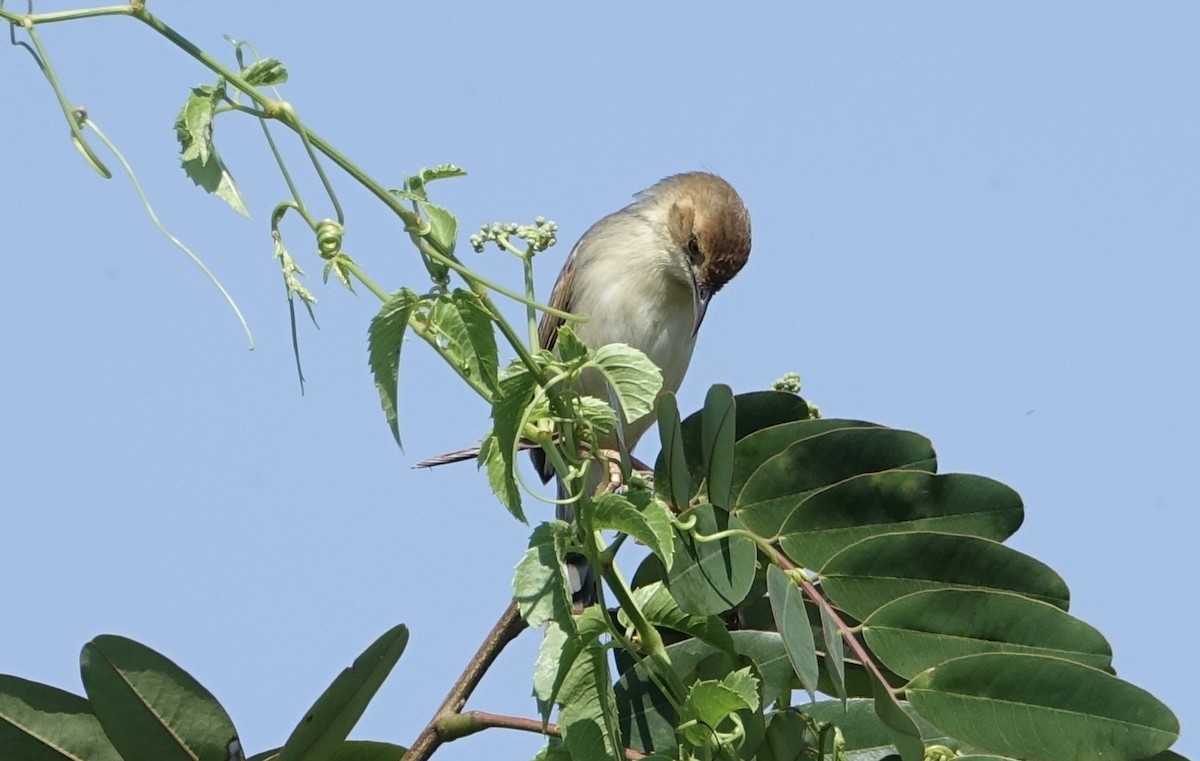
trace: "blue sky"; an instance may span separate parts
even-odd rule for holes
[[[1200,597],[1191,578],[1200,526],[1191,480],[1200,446],[1197,349],[1200,218],[1200,6],[1185,3],[757,4],[607,4],[578,8],[556,3],[288,4],[286,10],[227,1],[151,6],[195,43],[233,60],[222,33],[249,40],[291,70],[284,93],[311,127],[391,186],[418,167],[453,161],[471,175],[434,188],[467,233],[485,222],[546,216],[559,222],[561,243],[537,263],[543,296],[574,239],[592,222],[664,175],[700,168],[721,173],[741,191],[754,220],[751,262],[713,303],[679,402],[694,410],[713,381],[752,391],[795,369],[826,416],[865,418],[931,436],[944,471],[975,472],[1005,481],[1023,494],[1028,517],[1010,544],[1054,566],[1072,586],[1074,612],[1110,637],[1119,674],[1168,702],[1185,726],[1177,751],[1200,754],[1193,637]],[[165,223],[216,271],[246,312],[259,346],[248,353],[233,317],[197,270],[153,229],[125,178],[102,181],[77,157],[50,91],[23,50],[0,52],[6,95],[0,129],[6,264],[0,282],[0,503],[3,507],[5,622],[0,629],[0,671],[79,690],[77,649],[100,632],[124,633],[163,651],[197,676],[229,709],[249,751],[278,745],[322,688],[372,639],[398,621],[412,628],[410,646],[356,736],[410,742],[507,602],[509,578],[529,533],[497,506],[473,466],[415,473],[416,459],[473,442],[487,428],[487,409],[418,343],[405,348],[400,409],[406,452],[395,450],[366,367],[365,329],[378,303],[319,283],[321,265],[299,226],[284,227],[291,250],[311,275],[321,329],[300,328],[308,394],[298,394],[283,296],[268,234],[269,209],[285,196],[256,124],[237,118],[218,121],[216,138],[255,215],[249,223],[194,188],[178,168],[172,121],[190,87],[213,79],[201,67],[128,18],[48,26],[42,33],[65,87],[131,159]],[[424,282],[399,225],[358,188],[336,179],[349,218],[345,247],[387,289]],[[507,651],[471,706],[530,716],[529,682],[538,637],[526,634]],[[535,736],[495,731],[443,748],[440,758],[530,757],[541,744]],[[468,251],[463,255],[495,278],[519,284],[512,260]],[[301,170],[308,203],[316,205],[317,183]]]

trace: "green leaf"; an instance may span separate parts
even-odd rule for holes
[[[821,725],[836,725],[842,737],[848,761],[875,761],[896,750],[889,730],[877,716],[873,699],[851,699],[844,704],[836,700],[821,701],[789,710],[798,710]],[[927,744],[948,744],[952,741],[911,711],[911,706],[901,703],[904,709],[916,723]]]
[[[185,172],[195,184],[225,200],[235,211],[249,219],[250,215],[229,171],[221,159],[213,142],[213,121],[216,107],[224,97],[224,85],[218,87],[208,86],[194,88],[176,120],[176,135],[181,147],[181,163]]]
[[[523,523],[528,523],[521,505],[520,494],[515,482],[515,454],[520,432],[520,423],[526,409],[530,404],[536,384],[534,377],[521,365],[514,363],[498,380],[498,393],[494,396],[492,406],[493,434],[496,450],[491,456],[500,458],[500,464],[493,466],[492,460],[488,459],[488,470],[493,489],[512,515]],[[503,486],[503,491],[496,488],[498,483]]]
[[[872,651],[892,670],[906,678],[953,658],[987,652],[1010,652],[1055,656],[1105,670],[1111,670],[1111,650],[1106,640],[1097,630],[1050,604],[1011,593],[982,590],[942,589],[914,593],[892,601],[875,610],[864,622],[865,638]]]
[[[344,669],[316,701],[293,731],[280,752],[280,761],[316,761],[329,758],[343,743],[404,651],[408,641],[407,626],[397,625],[376,639],[354,662],[349,668]]]
[[[876,681],[874,685],[875,690],[874,705],[875,713],[887,729],[894,746],[903,761],[923,761],[925,747],[918,727],[914,720],[903,708],[895,696],[887,686]]]
[[[706,537],[725,530],[743,528],[738,519],[705,503],[685,513],[682,518],[696,517],[696,525],[690,532],[676,532],[674,552],[675,560],[668,573],[667,585],[685,612],[698,615],[711,615],[725,612],[742,602],[750,591],[755,578],[757,549],[754,542],[746,536],[736,535],[713,541],[699,541],[693,537],[693,532]]]
[[[817,605],[821,622],[822,636],[825,648],[823,661],[826,668],[826,673],[831,681],[835,694],[843,700],[847,699],[844,650],[844,643],[842,634],[827,605]]]
[[[399,360],[403,338],[410,317],[420,298],[408,288],[395,291],[372,320],[368,332],[369,362],[380,397],[382,408],[397,445],[402,447],[398,426],[397,405]]]
[[[0,675],[0,747],[3,757],[25,761],[121,761],[121,757],[105,734],[86,699],[50,686],[7,675]]]
[[[521,505],[521,495],[513,472],[511,457],[507,458],[495,435],[491,432],[482,440],[477,458],[477,466],[486,468],[489,485],[502,505],[519,520],[525,521]]]
[[[1065,583],[1057,573],[1039,561],[996,542],[976,537],[930,532],[907,532],[873,536],[851,545],[830,559],[821,569],[822,588],[837,605],[861,620],[886,603],[913,592],[942,588],[987,589],[1012,592],[1047,602],[1064,610],[1068,607],[1069,593]]]
[[[756,711],[759,703],[757,690],[758,682],[751,674],[748,667],[728,675],[720,681],[712,680],[698,681],[692,684],[681,711],[679,734],[686,741],[697,747],[715,747],[719,744],[716,740],[722,732],[727,733],[734,727],[732,723],[726,723],[731,715],[743,710]]]
[[[774,712],[769,715],[765,736],[756,756],[756,761],[808,761],[825,758],[823,745],[829,747],[830,741],[823,742],[816,723],[796,711],[790,709]],[[826,732],[828,739],[832,741],[832,732]]]
[[[621,743],[618,733],[618,717],[607,649],[598,639],[583,646],[564,679],[560,690],[558,722],[564,742],[574,761],[609,761],[620,756]]]
[[[658,430],[662,447],[661,453],[656,462],[655,473],[655,481],[656,493],[680,510],[688,508],[690,496],[690,474],[688,470],[676,397],[671,392],[664,392],[659,397],[657,409]]]
[[[758,467],[796,442],[833,430],[851,428],[882,428],[879,425],[855,420],[829,419],[810,419],[805,416],[794,419],[786,419],[770,425],[763,426],[739,438],[735,450],[735,466],[732,485],[733,494],[739,495],[750,477]],[[740,409],[739,416],[745,413]]]
[[[776,565],[770,565],[767,570],[767,587],[776,626],[781,635],[790,660],[802,685],[809,694],[810,700],[814,700],[819,676],[819,665],[816,654],[814,637],[805,608],[803,597],[794,581]]]
[[[240,74],[243,80],[253,86],[273,86],[285,83],[288,78],[288,73],[279,60],[274,58],[263,58],[242,69]]]
[[[662,560],[666,568],[673,562],[674,538],[669,511],[661,501],[653,499],[646,492],[623,495],[609,493],[603,494],[594,501],[590,516],[592,530],[612,529],[626,533],[643,544]]]
[[[668,646],[667,651],[674,670],[685,685],[700,679],[723,679],[731,672],[746,665],[753,665],[762,682],[761,694],[779,695],[789,688],[794,674],[778,633],[758,631],[730,631],[737,655],[733,656],[707,643],[691,639]],[[679,720],[671,703],[646,674],[643,666],[639,665],[626,671],[616,685],[616,693],[622,742],[628,747],[645,752],[659,751],[672,752],[677,744],[674,730]],[[752,754],[763,729],[761,713],[756,712],[743,715],[748,737],[740,755]]]
[[[555,704],[559,702],[560,691],[575,662],[586,649],[595,646],[607,631],[603,611],[597,606],[590,606],[574,619],[575,628],[573,632],[566,631],[552,620],[547,625],[535,665],[534,682],[534,693],[543,722],[547,722]]]
[[[81,675],[93,710],[110,741],[125,761],[228,761],[234,751],[240,757],[241,745],[229,716],[208,690],[181,668],[161,654],[132,640],[114,635],[100,635],[84,646],[81,655]]]
[[[564,323],[559,329],[556,341],[554,345],[559,356],[564,362],[570,363],[582,359],[588,355],[588,349],[569,325]]]
[[[731,484],[734,465],[736,406],[731,389],[726,384],[712,385],[707,393],[701,419],[702,443],[706,474],[708,501],[719,508],[727,510],[732,506]]]
[[[735,653],[733,640],[724,622],[718,616],[704,616],[690,615],[682,611],[668,589],[660,581],[633,589],[633,597],[648,621],[655,626],[674,630],[695,638],[731,655]],[[617,612],[627,626],[628,620],[623,611]]]
[[[791,559],[805,567],[819,568],[838,552],[857,541],[874,535],[912,530],[964,534],[1002,541],[1016,531],[1024,518],[1021,498],[1010,488],[996,481],[980,476],[961,474],[936,475],[920,471],[890,470],[882,472],[859,475],[814,492],[786,517],[780,529],[780,546]]]
[[[427,237],[443,252],[449,255],[454,253],[457,237],[457,221],[453,214],[443,207],[426,201],[420,201],[418,205],[425,215],[430,227]]]
[[[539,524],[530,537],[529,548],[517,566],[513,582],[513,590],[521,615],[532,628],[537,628],[552,620],[569,633],[574,633],[575,629],[570,592],[564,570],[565,546],[570,536],[570,528],[560,520]]]
[[[438,297],[429,315],[427,327],[433,335],[446,360],[467,377],[478,380],[486,389],[494,394],[498,387],[498,353],[490,315],[477,295],[469,291],[457,289],[451,295]]]
[[[1061,761],[1065,759],[1107,759],[1135,761],[1165,750],[1178,738],[1179,723],[1170,710],[1146,691],[1097,669],[1057,658],[1027,654],[989,653],[953,659],[919,675],[907,688],[907,697],[915,709],[937,727],[977,748],[1033,761]]]
[[[329,761],[400,761],[407,752],[406,747],[384,742],[356,740],[347,740],[337,747],[329,758]],[[280,748],[253,755],[248,761],[278,761]]]
[[[934,471],[936,462],[934,452],[929,440],[915,433],[885,428],[832,428],[797,441],[761,464],[748,479],[737,499],[737,513],[747,527],[760,536],[775,537],[788,519],[813,492],[857,475],[894,469]]]
[[[633,422],[645,416],[653,410],[656,397],[662,386],[661,370],[640,351],[625,344],[618,344],[602,346],[594,352],[587,366],[597,369],[605,378],[615,393],[627,422]]]

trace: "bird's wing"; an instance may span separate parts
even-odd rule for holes
[[[570,296],[573,291],[573,286],[578,267],[578,255],[581,241],[571,250],[552,290],[548,305],[553,308],[563,311],[571,312],[571,300]],[[564,319],[550,313],[543,313],[538,329],[539,344],[541,348],[552,351],[555,345],[559,327],[564,323]]]

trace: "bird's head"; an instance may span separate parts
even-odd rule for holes
[[[738,194],[729,183],[714,174],[695,172],[668,177],[646,192],[671,201],[667,217],[667,233],[693,288],[694,321],[693,336],[699,329],[711,298],[742,269],[749,257],[751,246],[751,229],[749,213]]]

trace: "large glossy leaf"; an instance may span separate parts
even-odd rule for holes
[[[797,707],[789,710],[802,713],[823,725],[836,725],[842,734],[847,761],[876,761],[893,752],[894,746],[887,728],[877,716],[873,701],[869,699],[850,699],[843,705],[842,701],[830,700]],[[905,705],[905,709],[916,723],[926,744],[951,745],[952,741]]]
[[[907,697],[919,713],[942,730],[978,749],[1035,761],[1059,761],[1079,759],[1110,759],[1114,761],[1138,761],[1168,748],[1178,737],[1179,723],[1169,709],[1150,694],[1103,671],[1066,660],[1038,655],[991,653],[953,659],[918,676],[907,689]]]
[[[731,484],[734,462],[736,406],[730,387],[722,384],[712,385],[707,393],[701,419],[702,451],[704,456],[708,502],[727,511],[732,504]]]
[[[106,736],[86,699],[50,686],[8,675],[0,675],[0,758],[28,761],[122,761],[118,753]]]
[[[379,637],[359,655],[351,666],[343,670],[317,700],[291,734],[281,750],[280,761],[316,761],[326,759],[343,743],[404,651],[408,641],[407,626],[397,625]]]
[[[329,757],[329,761],[401,761],[407,752],[405,747],[389,743],[375,741],[347,740],[335,749]],[[279,761],[280,748],[253,755],[248,761]]]
[[[761,464],[749,478],[736,500],[737,514],[751,531],[765,537],[775,537],[790,517],[814,491],[857,475],[895,469],[933,471],[936,466],[935,454],[929,440],[915,433],[885,428],[837,428],[800,440]]]
[[[676,532],[674,547],[674,561],[668,573],[667,583],[683,611],[696,615],[713,615],[729,610],[743,601],[750,590],[755,578],[757,547],[750,538],[736,535],[710,541],[697,540],[690,532]],[[702,536],[710,536],[729,529],[741,528],[741,522],[724,511],[705,503],[684,514],[684,518],[695,516],[696,524],[693,531]]]
[[[732,488],[735,495],[739,494],[754,471],[766,461],[799,441],[834,430],[848,428],[880,428],[877,424],[862,421],[839,419],[810,419],[802,417],[763,427],[748,434],[738,440],[735,449],[735,467]]]
[[[1056,656],[1106,670],[1111,668],[1111,650],[1106,640],[1096,629],[1047,603],[1010,593],[984,590],[942,589],[914,593],[894,600],[875,610],[864,622],[865,638],[873,652],[892,670],[907,678],[953,658],[987,652],[1011,652]]]
[[[942,588],[987,589],[1013,592],[1049,603],[1066,610],[1070,594],[1060,576],[1043,563],[996,542],[976,537],[930,532],[907,532],[873,536],[851,545],[830,559],[821,569],[822,588],[837,605],[861,620],[886,603],[913,592]]]
[[[789,514],[781,528],[781,548],[795,561],[805,567],[819,568],[832,556],[854,542],[877,534],[916,530],[964,534],[1002,541],[1016,531],[1023,519],[1022,502],[1016,492],[999,482],[980,476],[961,474],[938,475],[917,471],[893,470],[856,476],[814,492]]]
[[[814,700],[820,673],[813,631],[805,607],[803,598],[795,582],[777,566],[771,564],[767,570],[767,580],[768,592],[776,626],[783,639],[786,651],[800,681],[809,694],[810,700]]]
[[[93,710],[108,737],[125,761],[227,761],[241,758],[241,746],[229,716],[212,695],[190,675],[164,656],[132,640],[114,635],[100,635],[84,646],[81,655],[81,675]]]
[[[686,509],[690,499],[690,476],[685,456],[683,438],[677,403],[674,394],[667,392],[660,396],[657,405],[658,428],[662,449],[655,468],[655,484],[656,494],[680,510]]]
[[[793,421],[809,419],[810,415],[809,407],[803,399],[791,393],[775,391],[758,391],[735,395],[734,399],[737,407],[737,416],[735,422],[735,440],[740,440],[763,428]],[[690,474],[689,496],[696,495],[705,476],[701,430],[702,424],[702,412],[696,412],[684,419],[681,425],[683,449]]]

